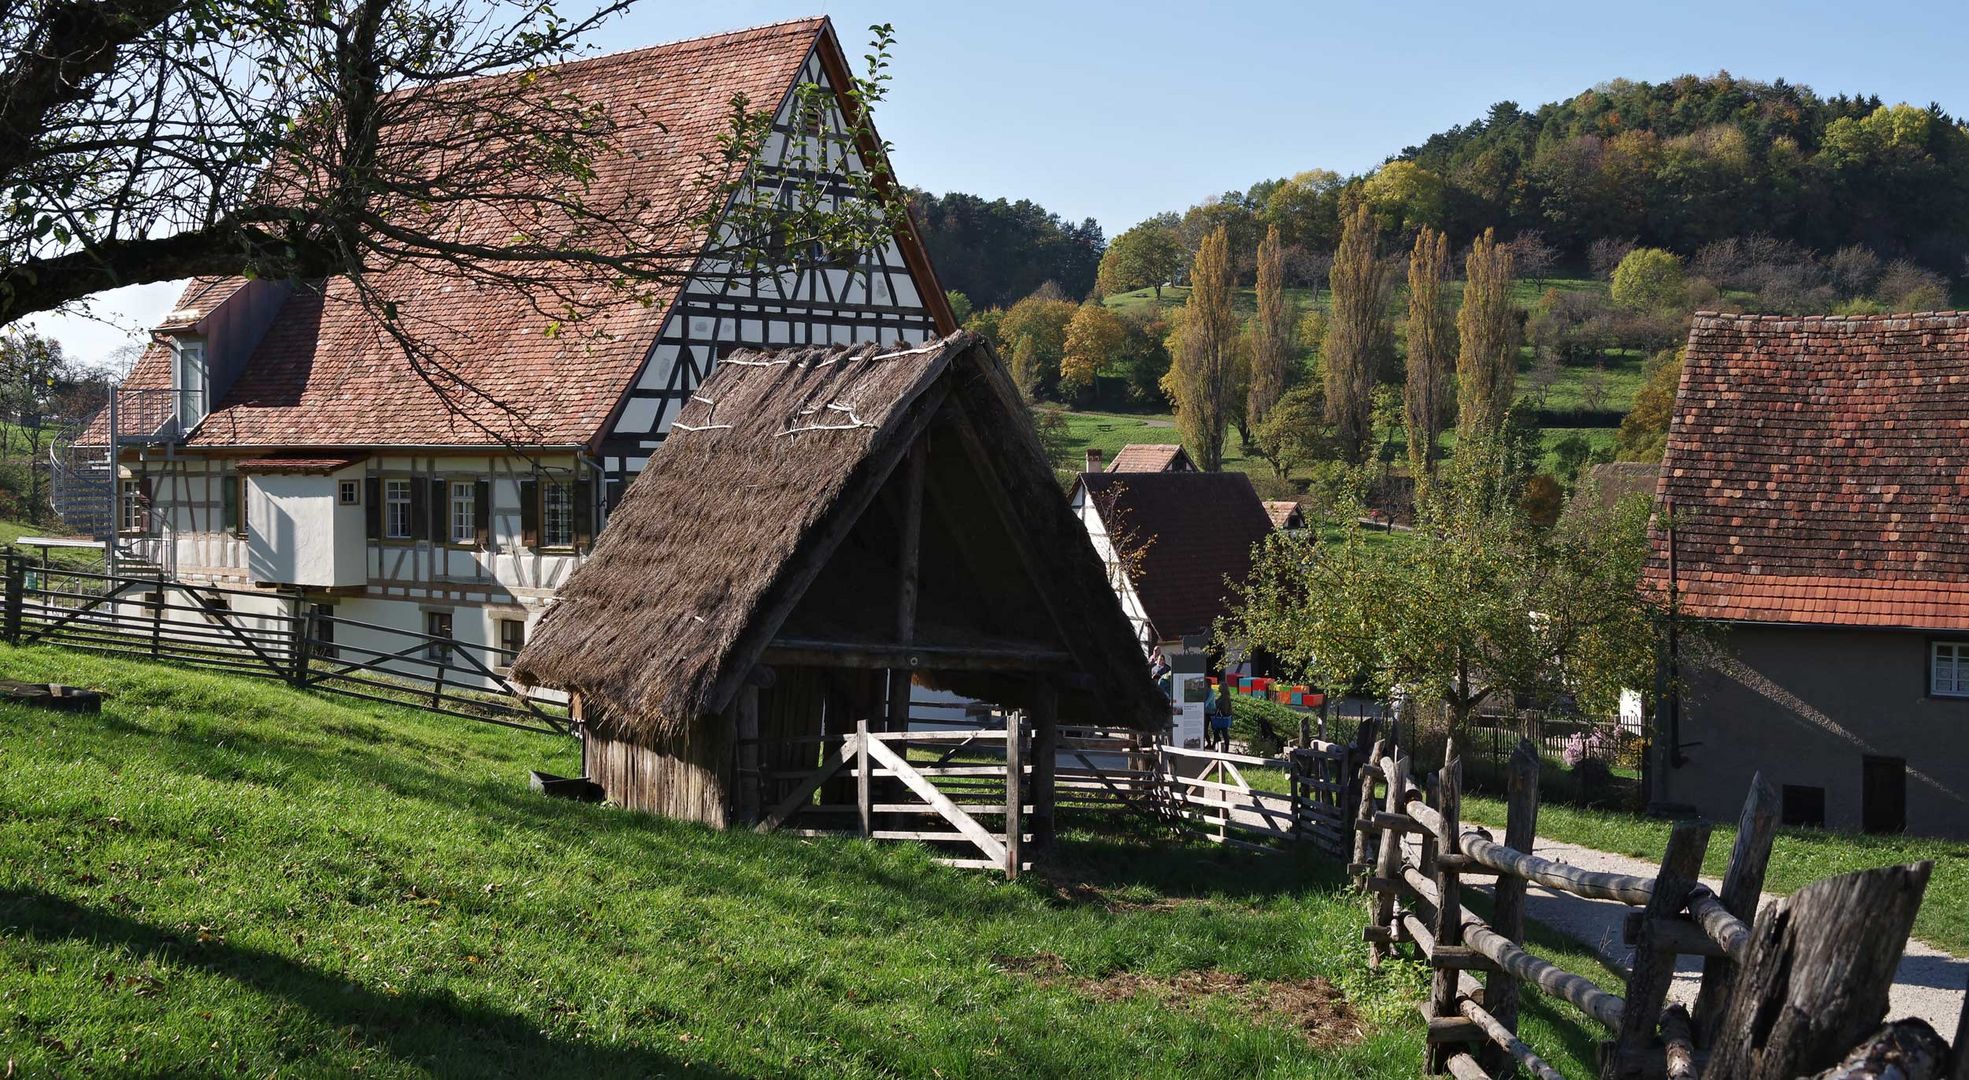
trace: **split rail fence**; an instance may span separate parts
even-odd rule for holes
[[[1592,871],[1532,855],[1538,809],[1538,755],[1527,740],[1510,759],[1507,823],[1503,840],[1460,821],[1461,775],[1456,762],[1419,783],[1402,751],[1377,743],[1360,769],[1351,867],[1373,897],[1373,919],[1364,932],[1376,964],[1405,944],[1433,970],[1425,1003],[1428,1069],[1467,1080],[1521,1073],[1549,1080],[1562,1076],[1517,1035],[1521,995],[1529,990],[1567,1002],[1606,1030],[1600,1056],[1602,1078],[1774,1080],[1817,1074],[1884,1037],[1907,1038],[1910,1028],[1881,1025],[1896,969],[1928,878],[1930,863],[1890,867],[1827,879],[1758,911],[1777,820],[1777,793],[1759,777],[1752,782],[1720,891],[1698,881],[1711,830],[1706,822],[1677,824],[1653,878]],[[1526,889],[1531,886],[1631,906],[1625,933],[1635,957],[1623,988],[1604,987],[1529,950],[1524,933]],[[1702,984],[1692,1008],[1667,1002],[1678,956],[1703,957]],[[1480,917],[1464,904],[1466,889],[1490,881],[1490,914]]]
[[[299,597],[272,592],[186,584],[165,576],[112,575],[33,561],[11,548],[4,555],[4,597],[0,601],[0,634],[8,644],[46,644],[280,680],[295,686],[529,730],[566,735],[570,730],[566,703],[512,683],[506,672],[513,654],[497,647],[338,616],[312,608]]]

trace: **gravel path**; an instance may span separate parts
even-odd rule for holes
[[[1915,940],[1910,940],[1898,970],[1888,1018],[1918,1017],[1930,1023],[1943,1038],[1952,1040],[1962,1011],[1965,984],[1969,982],[1969,962]],[[1622,926],[1630,906],[1618,902],[1587,899],[1532,885],[1527,890],[1526,914],[1531,918],[1591,948],[1616,967],[1624,968],[1632,963],[1632,949],[1622,943]],[[1659,871],[1656,864],[1540,837],[1534,845],[1536,854],[1587,869],[1652,877]],[[1699,988],[1702,958],[1681,956],[1670,999],[1692,1004]],[[1704,879],[1713,888],[1720,888],[1720,881]],[[1767,903],[1775,897],[1767,892],[1762,899]]]

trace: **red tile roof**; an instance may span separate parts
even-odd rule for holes
[[[1178,469],[1193,470],[1194,466],[1182,446],[1177,444],[1128,444],[1119,451],[1105,470],[1110,473],[1146,473],[1172,471]]]
[[[515,418],[471,393],[451,392],[468,414],[502,434],[491,436],[447,407],[444,395],[413,371],[398,347],[354,299],[354,289],[344,278],[293,290],[241,375],[187,444],[194,446],[482,445],[504,441],[547,446],[584,445],[597,435],[655,339],[674,288],[649,305],[616,303],[557,336],[547,333],[549,318],[507,290],[477,289],[450,276],[404,264],[371,279],[380,292],[397,303],[399,318],[471,386],[521,413]],[[647,233],[686,252],[702,247],[701,229],[675,226],[702,194],[701,176],[718,158],[734,95],[743,94],[758,108],[781,102],[827,22],[805,19],[570,63],[551,70],[556,87],[607,109],[616,125],[611,152],[599,158],[586,200],[638,206]],[[155,346],[141,358],[126,387],[169,388],[169,352]],[[490,209],[458,224],[466,233],[512,228]],[[194,282],[177,307],[208,311],[212,282]]]
[[[1249,577],[1253,547],[1273,531],[1272,521],[1246,474],[1235,472],[1108,473],[1085,474],[1081,478],[1111,535],[1127,530],[1138,545],[1145,543],[1135,582],[1136,591],[1160,640],[1207,632],[1216,618],[1229,612],[1233,583],[1241,584]]]
[[[1295,500],[1266,500],[1262,504],[1275,529],[1284,529],[1303,527],[1303,514],[1300,504]]]
[[[1676,579],[1683,612],[1703,619],[1969,631],[1969,312],[1847,318],[1703,315],[1695,319],[1658,489],[1675,522]],[[1658,589],[1667,582],[1668,536],[1658,531],[1647,580]]]

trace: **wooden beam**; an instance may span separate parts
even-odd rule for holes
[[[1755,919],[1780,813],[1779,794],[1759,773],[1754,775],[1739,819],[1737,835],[1718,899],[1722,910],[1746,926]],[[1707,1047],[1713,1044],[1738,966],[1729,957],[1705,959],[1700,989],[1691,1017],[1696,1046]],[[1721,926],[1722,919],[1705,919],[1705,925]]]
[[[760,769],[760,746],[759,687],[749,684],[741,688],[735,703],[735,805],[737,824],[749,826],[757,822],[763,797]]]
[[[897,572],[898,580],[896,640],[906,646],[915,640],[920,568],[921,529],[927,450],[927,439],[919,438],[910,448],[903,464],[901,477],[903,508],[899,531]],[[889,731],[907,730],[913,685],[913,669],[906,667],[889,668],[887,710]]]
[[[870,756],[892,771],[913,792],[956,829],[998,867],[1005,868],[1005,845],[990,833],[880,740],[870,739],[866,745]]]
[[[1640,1077],[1639,1064],[1649,1056],[1676,966],[1676,954],[1655,947],[1653,939],[1660,925],[1684,911],[1689,895],[1696,887],[1711,828],[1706,822],[1682,822],[1674,828],[1648,903],[1636,943],[1634,962],[1625,997],[1626,1007],[1615,1038],[1615,1049],[1601,1072],[1605,1080]]]
[[[899,643],[838,641],[809,638],[780,638],[772,641],[761,655],[767,663],[785,666],[805,666],[912,671],[966,671],[1046,672],[1068,670],[1074,662],[1071,654],[1043,647],[1013,646],[970,647],[955,645],[911,645]]]

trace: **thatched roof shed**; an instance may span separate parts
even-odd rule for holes
[[[958,334],[917,349],[887,352],[865,345],[738,355],[724,360],[700,389],[614,512],[592,555],[564,586],[514,665],[519,678],[576,693],[594,776],[599,745],[640,755],[633,775],[595,776],[616,801],[719,824],[757,804],[732,788],[734,746],[745,688],[767,688],[760,712],[786,739],[810,736],[849,717],[906,725],[910,685],[919,680],[1016,709],[1056,700],[1060,714],[1143,728],[1167,723],[1167,713],[1086,533],[1070,513],[1015,389],[983,339]]]

